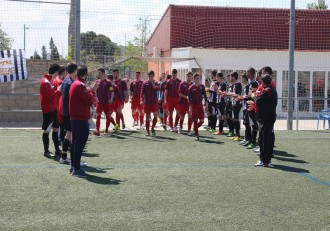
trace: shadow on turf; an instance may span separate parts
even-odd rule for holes
[[[309,173],[309,170],[304,169],[295,167],[287,166],[283,165],[273,164],[274,167],[271,169],[276,169],[288,172],[301,173]]]
[[[90,182],[103,185],[118,185],[124,181],[122,181],[117,179],[101,177],[99,176],[91,175],[86,178],[85,179]],[[112,170],[113,168],[100,168],[88,166],[84,167],[84,169],[89,173],[98,173],[103,174],[107,172],[107,170]]]
[[[223,144],[225,143],[220,141],[216,141],[205,139],[201,139],[198,141],[202,143],[213,144]]]
[[[274,159],[276,159],[282,161],[297,163],[309,163],[305,161],[304,160],[296,159],[294,157],[298,157],[298,156],[291,154],[290,154],[285,151],[275,151],[275,155]],[[294,158],[287,158],[289,157],[293,157]]]
[[[87,157],[99,157],[100,155],[101,154],[89,153],[84,152],[83,151],[82,156]]]
[[[275,159],[282,161],[297,163],[305,163],[303,164],[307,163],[309,162],[305,162],[307,161],[297,159],[289,158],[278,157],[276,154],[274,158]]]
[[[291,157],[298,157],[296,155],[290,154],[284,151],[282,151],[274,150],[274,152],[276,156]]]

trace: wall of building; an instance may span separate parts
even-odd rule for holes
[[[0,123],[24,123],[29,122],[42,121],[42,115],[39,100],[39,84],[43,74],[48,72],[48,69],[51,63],[54,63],[54,61],[42,60],[27,60],[27,68],[28,78],[27,80],[19,81],[8,83],[0,83]],[[57,62],[57,63],[66,65],[67,61],[63,62]]]

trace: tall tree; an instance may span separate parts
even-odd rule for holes
[[[147,71],[147,62],[143,60],[135,59],[131,59],[124,63],[126,65],[131,67],[133,72],[138,71],[144,72]],[[128,42],[125,51],[125,57],[140,57],[142,53],[141,47],[137,46],[135,46],[132,42]]]
[[[45,46],[43,45],[41,49],[41,55],[42,59],[47,59],[47,50]]]
[[[33,59],[41,59],[40,55],[38,53],[36,49],[33,56]]]
[[[0,50],[7,50],[11,49],[12,41],[13,40],[9,37],[8,36],[6,32],[1,29],[1,22],[0,25]]]
[[[116,55],[120,54],[120,49],[117,44],[111,41],[111,39],[106,36],[101,34],[97,35],[96,33],[92,31],[87,31],[89,32],[81,33],[81,59],[85,64],[87,60],[92,61],[92,60],[99,63],[109,62],[114,61]]]
[[[51,56],[51,60],[59,60],[59,55],[57,47],[54,42],[53,38],[51,37],[49,45],[50,53]]]
[[[150,25],[150,21],[149,17],[139,17],[139,21],[137,25],[135,25],[136,28],[139,33],[139,37],[134,37],[134,44],[139,47],[140,47],[141,51],[141,55],[142,57],[146,57],[147,55],[147,41],[149,36],[151,32]]]
[[[319,0],[318,3],[309,3],[307,4],[307,8],[311,10],[315,9],[316,10],[326,10],[328,9],[328,5],[326,5],[324,0]]]

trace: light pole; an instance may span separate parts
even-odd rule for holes
[[[24,38],[23,36],[24,42],[24,50],[25,52],[26,44],[26,30],[30,29],[27,27],[26,26],[24,23]]]

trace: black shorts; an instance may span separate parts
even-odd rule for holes
[[[221,115],[224,116],[225,114],[226,103],[225,102],[221,102],[219,103],[218,104],[218,110],[219,110]]]
[[[72,130],[71,125],[70,116],[63,116],[63,118],[64,130],[67,131],[71,132]]]
[[[57,117],[57,112],[55,109],[55,111],[47,113],[43,113],[43,117],[42,130],[46,131],[51,124],[52,126],[52,128],[59,128],[58,118]]]
[[[249,111],[246,109],[244,109],[243,112],[243,124],[248,125],[249,125],[249,120],[250,122],[249,115]]]
[[[237,103],[233,105],[232,106],[233,118],[234,120],[238,120],[239,118],[239,114],[242,107],[242,104]]]

